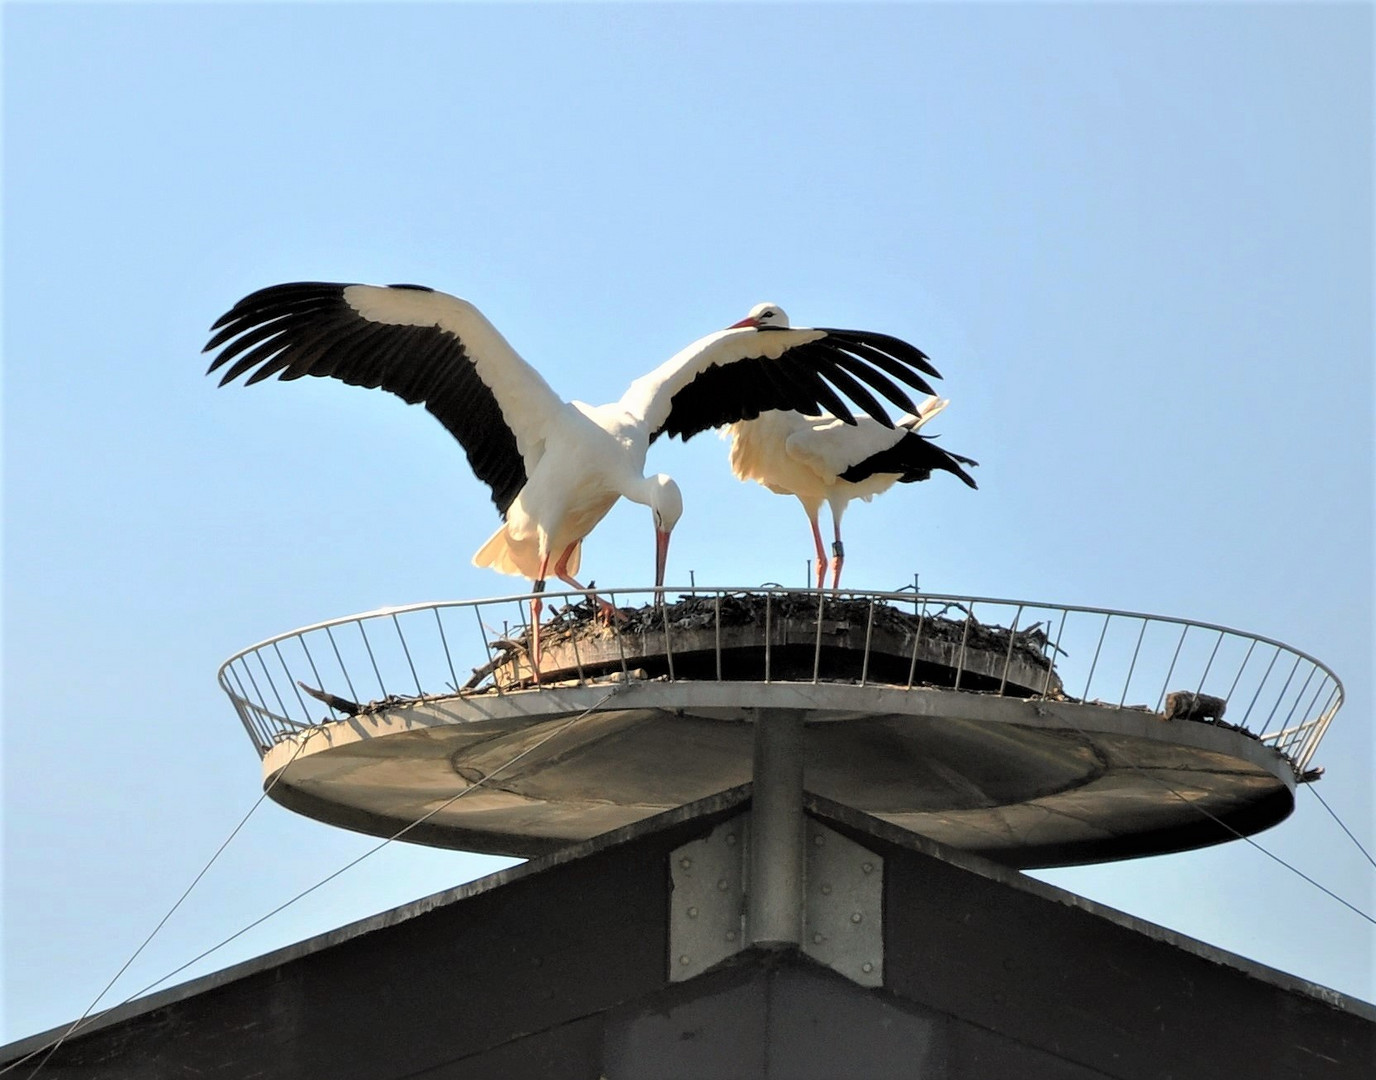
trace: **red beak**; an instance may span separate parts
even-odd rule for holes
[[[656,530],[656,555],[655,588],[663,587],[670,537],[670,532]]]
[[[752,317],[747,317],[727,327],[730,329],[746,327],[758,327],[758,322],[756,318]]]

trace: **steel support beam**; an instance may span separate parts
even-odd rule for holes
[[[751,710],[755,728],[748,877],[746,887],[747,930],[751,945],[797,946],[803,938],[805,851],[803,796],[803,713],[799,710]]]

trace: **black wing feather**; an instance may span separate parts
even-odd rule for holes
[[[896,337],[871,332],[827,329],[826,337],[792,346],[776,360],[755,356],[705,369],[673,396],[667,419],[651,436],[651,441],[662,433],[686,439],[709,428],[758,417],[764,410],[792,410],[811,415],[827,412],[848,423],[855,423],[853,412],[841,397],[842,393],[869,415],[890,429],[894,425],[871,388],[905,411],[916,411],[912,401],[896,380],[929,394],[933,392],[922,375],[939,376],[924,352]],[[764,334],[785,329],[765,326],[754,332]]]
[[[859,405],[866,413],[890,428],[894,426],[886,411],[880,403],[859,380],[855,378],[833,360],[833,367],[828,376],[829,380],[852,401]]]
[[[977,466],[978,462],[964,456],[950,453],[941,448],[930,438],[915,432],[907,432],[899,441],[889,448],[865,459],[839,474],[840,479],[854,484],[877,474],[899,474],[899,482],[908,483],[927,480],[934,470],[946,471],[958,477],[971,488],[977,488],[976,482],[961,466]]]
[[[886,355],[936,378],[941,378],[940,372],[930,363],[930,359],[922,350],[899,338],[878,332],[835,329],[826,329],[826,333],[831,337],[849,346],[854,345],[869,347],[881,355]]]
[[[246,385],[274,376],[286,382],[307,375],[335,378],[352,385],[384,389],[411,403],[422,403],[463,446],[475,475],[492,489],[492,499],[503,516],[528,479],[516,441],[492,392],[479,376],[459,337],[436,326],[392,325],[367,321],[344,300],[345,283],[303,282],[268,287],[246,296],[215,322],[206,351],[220,350],[208,368],[207,374],[234,360],[219,382],[222,386],[251,371]],[[388,288],[430,291],[423,286],[395,285]]]
[[[833,359],[836,364],[859,378],[863,378],[876,390],[899,408],[909,412],[916,412],[916,407],[907,393],[881,372],[842,349],[836,348],[833,352]]]

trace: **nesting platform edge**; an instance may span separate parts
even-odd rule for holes
[[[1166,720],[1145,710],[947,690],[833,683],[645,681],[434,698],[352,716],[282,741],[264,759],[264,780],[276,802],[321,821],[386,837],[434,812],[403,838],[434,846],[524,856],[541,855],[744,783],[751,776],[752,719],[785,709],[803,713],[806,789],[922,836],[1020,868],[1081,864],[1202,847],[1260,831],[1286,818],[1294,808],[1295,774],[1287,757],[1248,734],[1198,721]]]

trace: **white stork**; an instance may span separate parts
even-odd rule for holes
[[[832,589],[837,589],[845,554],[841,538],[841,518],[850,500],[858,498],[868,501],[897,483],[927,480],[934,469],[951,472],[973,489],[978,485],[961,466],[978,464],[970,458],[946,452],[917,431],[949,403],[934,396],[892,428],[863,417],[851,425],[831,415],[805,415],[796,411],[766,411],[755,419],[735,423],[726,429],[732,440],[730,461],[734,474],[742,480],[754,479],[777,494],[795,494],[808,514],[816,550],[817,589],[823,588],[827,559],[818,524],[818,513],[823,502],[830,504],[834,526]]]
[[[305,282],[270,286],[242,299],[214,324],[206,351],[220,349],[207,373],[229,364],[220,386],[250,371],[246,385],[271,377],[330,376],[354,385],[383,389],[427,408],[463,446],[475,475],[489,486],[504,523],[473,557],[474,564],[529,578],[540,593],[551,568],[557,577],[576,589],[582,541],[621,496],[651,507],[656,536],[656,588],[663,584],[669,537],[683,510],[679,487],[668,475],[643,476],[648,447],[661,433],[683,438],[772,409],[831,410],[849,425],[855,420],[839,389],[884,427],[892,424],[867,385],[902,409],[914,408],[907,394],[893,379],[930,394],[924,375],[938,375],[920,349],[878,332],[790,328],[781,308],[763,303],[735,325],[701,338],[631,385],[620,401],[600,406],[564,402],[471,303],[424,286]],[[540,599],[532,600],[532,665],[538,672]]]

